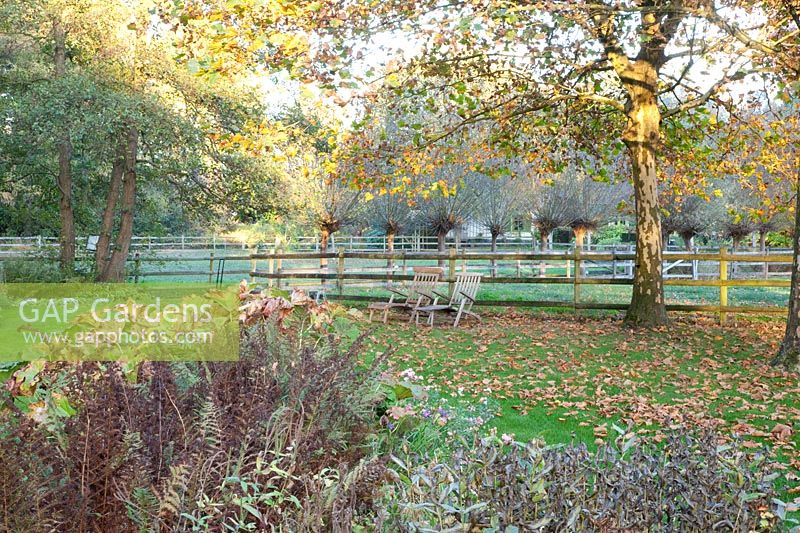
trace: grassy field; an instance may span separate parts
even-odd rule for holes
[[[734,325],[720,328],[712,317],[679,317],[668,327],[653,331],[632,331],[622,328],[620,320],[608,313],[596,312],[579,316],[538,312],[505,312],[486,313],[482,324],[471,323],[457,330],[445,327],[417,328],[400,321],[378,326],[369,336],[371,353],[392,350],[391,363],[397,370],[411,368],[450,393],[496,399],[500,409],[494,422],[499,432],[513,434],[521,441],[538,437],[550,443],[585,442],[592,446],[596,439],[615,435],[612,424],[632,428],[639,436],[659,441],[667,428],[680,425],[717,430],[726,439],[739,439],[745,447],[756,449],[767,444],[786,469],[780,482],[783,497],[790,500],[798,479],[800,432],[800,385],[797,374],[771,368],[767,363],[781,339],[782,320],[737,320]],[[793,427],[792,436],[784,440],[771,433],[778,423]]]
[[[573,287],[569,284],[490,284],[486,283],[481,286],[478,300],[531,301],[539,300],[550,301],[571,302],[573,297]],[[788,301],[788,288],[750,287],[730,287],[728,291],[730,305],[768,306],[786,306]],[[667,303],[719,304],[719,289],[712,287],[677,287],[672,286],[664,288]],[[626,303],[630,301],[631,287],[623,285],[588,285],[581,288],[581,301],[586,302]],[[348,288],[345,292],[350,294],[380,296],[388,298],[390,293],[382,288]]]

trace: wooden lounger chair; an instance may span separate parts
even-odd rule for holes
[[[439,267],[413,267],[414,276],[413,279],[404,291],[388,288],[392,293],[388,302],[377,302],[371,303],[368,307],[370,312],[369,319],[371,322],[375,311],[379,311],[383,312],[382,322],[386,323],[388,318],[389,311],[393,309],[407,310],[412,311],[417,307],[421,305],[426,305],[432,302],[430,294],[435,289],[443,274],[443,269]],[[396,297],[402,298],[402,300],[395,301]]]
[[[448,297],[432,290],[432,304],[415,307],[413,311],[413,317],[418,325],[420,314],[426,314],[428,325],[433,326],[435,313],[439,311],[451,313],[456,313],[453,327],[457,327],[463,315],[475,317],[480,323],[481,319],[478,314],[471,312],[471,307],[475,303],[482,276],[481,274],[457,273],[452,295]],[[438,301],[449,301],[450,302],[442,305]]]

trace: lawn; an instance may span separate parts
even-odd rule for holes
[[[792,488],[797,485],[800,456],[797,449],[800,439],[795,422],[800,418],[800,387],[797,374],[769,367],[768,360],[776,350],[782,334],[783,320],[736,318],[733,326],[720,327],[712,316],[676,316],[669,327],[648,331],[633,331],[623,328],[617,315],[601,312],[580,315],[527,311],[484,312],[482,325],[471,322],[457,330],[444,326],[416,328],[400,320],[376,326],[369,336],[371,353],[392,350],[391,364],[397,369],[411,368],[451,393],[496,399],[500,409],[493,423],[501,433],[514,434],[520,441],[540,437],[549,443],[586,442],[592,447],[597,439],[616,434],[612,426],[629,427],[641,437],[660,441],[666,428],[679,425],[717,430],[725,440],[738,439],[746,448],[759,449],[765,443],[786,468],[780,484],[784,498],[793,499]],[[788,439],[772,433],[778,423],[793,427]]]

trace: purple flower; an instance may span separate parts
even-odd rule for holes
[[[422,417],[427,419],[428,417],[429,419],[432,414],[432,413],[428,408],[424,409],[420,413]]]

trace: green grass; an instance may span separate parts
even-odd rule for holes
[[[800,463],[800,390],[798,375],[769,367],[768,360],[774,354],[782,334],[782,319],[745,320],[736,316],[736,326],[720,327],[712,316],[685,316],[675,319],[670,327],[652,331],[628,331],[610,313],[554,314],[539,310],[485,313],[483,325],[471,323],[457,330],[442,326],[417,328],[399,321],[377,326],[370,336],[370,353],[392,350],[391,365],[398,370],[410,367],[450,393],[493,398],[500,409],[494,423],[500,433],[513,433],[520,441],[539,437],[550,443],[584,442],[593,447],[603,424],[613,436],[612,424],[631,425],[639,436],[658,441],[670,425],[682,425],[696,429],[711,428],[729,439],[737,438],[752,446],[766,444],[788,468],[779,484],[783,490],[795,485]],[[780,442],[769,434],[778,422],[794,428],[790,442]],[[784,500],[795,497],[783,491]]]
[[[514,302],[527,301],[544,301],[571,302],[573,298],[573,287],[569,284],[497,284],[483,283],[480,290],[479,300],[498,300]],[[729,305],[754,306],[772,306],[785,307],[788,302],[788,288],[740,287],[728,288]],[[719,304],[719,289],[712,287],[680,287],[670,286],[665,288],[666,303],[697,304]],[[586,285],[581,287],[581,302],[627,304],[630,300],[632,287],[623,285]],[[377,296],[388,298],[390,293],[382,288],[376,287],[347,287],[345,294]]]

